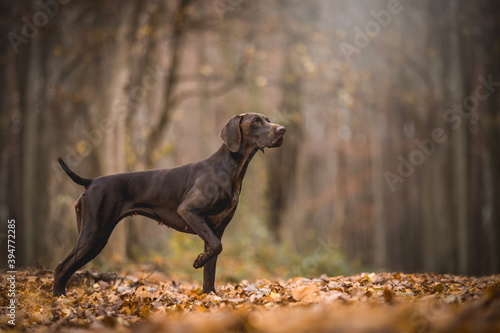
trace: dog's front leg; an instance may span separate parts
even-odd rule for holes
[[[209,260],[204,266],[203,279],[203,293],[209,294],[208,293],[212,292],[216,293],[215,288],[215,284],[216,264],[218,256],[218,255]],[[205,251],[207,251],[207,247],[205,244]]]
[[[193,206],[193,200],[186,200],[178,207],[177,212],[191,229],[205,242],[205,252],[199,254],[193,264],[193,268],[201,268],[211,259],[218,255],[222,250],[222,244],[219,238],[214,233],[206,223],[204,217],[198,214],[199,210],[193,207],[198,207],[197,205]]]

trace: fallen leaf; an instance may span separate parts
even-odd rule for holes
[[[316,302],[319,298],[319,290],[316,284],[311,284],[301,287],[294,288],[292,291],[292,296],[295,301],[300,302],[306,303],[311,303]]]

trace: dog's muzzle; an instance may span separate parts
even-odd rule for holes
[[[286,128],[282,126],[278,126],[276,130],[277,136],[276,140],[271,144],[270,148],[279,147],[280,147],[283,142],[285,131],[286,133]]]

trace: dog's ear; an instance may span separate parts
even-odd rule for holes
[[[227,146],[231,152],[238,152],[240,147],[241,141],[240,120],[241,122],[242,115],[238,115],[229,119],[226,124],[223,128],[220,134],[221,139]]]

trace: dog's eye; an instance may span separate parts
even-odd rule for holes
[[[261,120],[259,118],[255,118],[252,122],[253,125],[257,125],[260,124]]]

